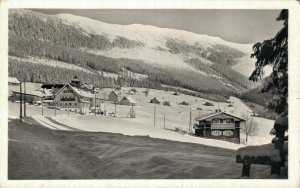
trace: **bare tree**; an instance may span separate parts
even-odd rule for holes
[[[243,115],[243,117],[246,121],[241,124],[241,128],[240,129],[241,133],[245,135],[246,137],[246,143],[248,140],[248,136],[255,136],[257,133],[259,129],[258,126],[259,125],[255,122],[253,117],[247,115]]]

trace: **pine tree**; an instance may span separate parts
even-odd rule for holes
[[[250,56],[256,58],[255,69],[249,78],[250,80],[255,81],[262,78],[264,73],[263,68],[268,65],[272,65],[273,69],[269,79],[262,89],[262,92],[269,92],[274,96],[267,103],[267,108],[273,110],[278,114],[282,116],[288,116],[288,10],[282,10],[276,20],[279,21],[283,21],[283,27],[276,35],[276,36],[268,40],[254,44],[253,49],[254,53]]]

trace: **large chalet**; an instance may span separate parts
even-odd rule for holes
[[[230,114],[226,112],[223,112],[219,110],[216,110],[216,112],[199,117],[198,116],[195,120],[199,123],[194,125],[195,133],[197,136],[210,138],[219,139],[225,140],[233,142],[240,143],[240,123],[245,121],[244,119],[235,115]]]

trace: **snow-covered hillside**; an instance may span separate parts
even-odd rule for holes
[[[159,46],[164,47],[167,39],[171,37],[180,40],[185,41],[192,44],[197,42],[207,47],[216,44],[220,44],[232,47],[247,53],[251,52],[251,44],[239,44],[225,41],[218,37],[213,37],[206,35],[193,33],[188,31],[182,30],[178,30],[166,28],[161,28],[154,26],[138,24],[124,25],[110,24],[84,17],[72,15],[73,14],[58,14],[57,17],[65,21],[66,24],[74,24],[81,28],[85,29],[89,33],[93,33],[101,35],[105,34],[112,40],[118,36],[122,36],[129,39],[143,42],[146,46],[150,48]]]
[[[247,79],[253,69],[254,60],[249,58],[252,50],[252,44],[240,44],[226,41],[220,38],[201,34],[193,33],[189,31],[166,28],[160,28],[155,26],[136,24],[126,25],[110,24],[84,17],[67,14],[48,15],[28,10],[22,9],[20,10],[11,10],[9,14],[10,52],[10,56],[25,57],[29,54],[32,56],[46,58],[50,59],[49,63],[52,63],[51,59],[69,63],[84,68],[102,72],[117,73],[124,68],[128,71],[143,74],[143,78],[162,84],[172,85],[192,89],[196,91],[219,90],[230,92],[234,91],[240,93],[255,87],[255,84]],[[32,52],[19,47],[20,45],[29,46],[35,50]],[[34,43],[26,44],[31,39]],[[57,62],[52,65],[57,66]],[[160,77],[165,74],[165,78]],[[45,49],[40,51],[37,49]]]
[[[175,39],[177,41],[186,43],[188,45],[195,45],[204,49],[211,48],[215,45],[223,45],[235,49],[244,53],[246,57],[249,57],[252,50],[252,44],[241,44],[229,42],[217,37],[214,37],[202,34],[198,34],[183,30],[179,30],[166,28],[160,28],[155,26],[136,24],[126,25],[110,24],[84,17],[72,15],[73,14],[59,14],[55,17],[62,19],[65,24],[73,25],[84,30],[88,33],[107,36],[111,42],[118,37],[125,37],[125,38],[143,43],[145,47],[141,47],[133,49],[128,49],[116,48],[112,50],[89,50],[89,52],[115,58],[123,58],[140,59],[148,63],[163,66],[173,67],[182,69],[195,70],[192,66],[186,64],[185,61],[190,58],[197,58],[201,60],[203,58],[195,56],[195,54],[174,54],[170,53],[168,47],[166,47],[166,42],[171,39]],[[242,65],[235,71],[248,75],[247,69]],[[247,64],[248,59],[240,59],[237,64]],[[210,63],[206,59],[206,63]],[[196,71],[202,73],[201,71]]]

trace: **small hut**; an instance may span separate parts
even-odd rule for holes
[[[149,101],[151,102],[149,103],[160,104],[160,101],[155,97]]]
[[[136,105],[136,101],[130,97],[128,96],[124,96],[120,101],[120,105],[135,106]]]
[[[117,92],[114,90],[110,92],[108,96],[108,99],[109,101],[118,102],[118,96],[119,96]]]

